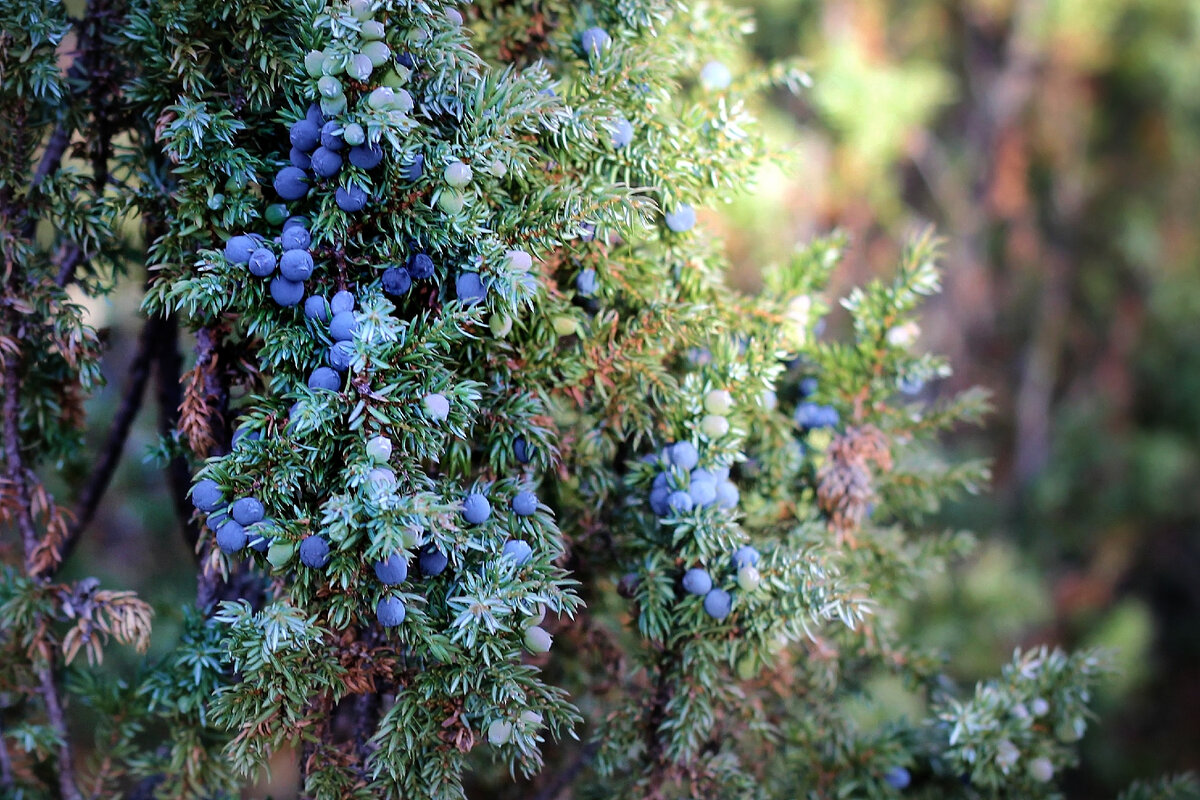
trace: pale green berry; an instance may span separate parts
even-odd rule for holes
[[[348,4],[349,11],[354,18],[360,22],[364,22],[370,19],[372,14],[371,5],[368,0],[350,0]]]
[[[362,145],[366,138],[365,132],[362,126],[357,123],[348,123],[343,130],[342,137],[345,143],[350,146]]]
[[[380,110],[384,110],[391,107],[395,101],[395,94],[392,89],[385,87],[380,87],[371,91],[367,98],[367,105],[373,109]]]
[[[522,272],[527,271],[532,267],[532,260],[530,256],[527,252],[520,250],[510,250],[506,252],[506,258],[508,267],[514,271]]]
[[[323,114],[328,117],[332,116],[336,116],[344,112],[347,107],[347,100],[344,94],[333,98],[321,98],[320,103],[320,107]]]
[[[378,435],[369,440],[366,446],[366,451],[368,456],[378,463],[386,463],[390,458],[393,448],[392,442],[386,436]]]
[[[1054,777],[1054,768],[1052,762],[1043,756],[1032,760],[1029,764],[1028,769],[1031,777],[1036,781],[1042,783],[1047,783]]]
[[[726,417],[713,414],[708,414],[702,418],[700,427],[703,433],[710,438],[716,439],[726,435],[730,429],[730,423]]]
[[[324,75],[331,76],[339,74],[344,70],[344,61],[333,53],[327,53],[322,63],[322,71]]]
[[[409,92],[401,88],[394,90],[394,99],[392,105],[393,108],[403,113],[407,113],[413,109],[413,100]]]
[[[725,416],[733,409],[733,398],[729,391],[721,389],[715,389],[707,393],[704,399],[704,409],[711,414]]]
[[[361,49],[361,53],[369,59],[372,67],[380,67],[387,63],[391,57],[391,51],[389,47],[385,42],[379,41],[365,42]]]
[[[404,529],[401,533],[401,546],[406,549],[411,550],[421,546],[424,542],[421,528],[417,527],[410,527]]]
[[[1044,698],[1038,697],[1031,701],[1030,709],[1035,717],[1040,717],[1049,712],[1050,707],[1048,702]]]
[[[341,81],[330,75],[322,76],[318,81],[318,90],[323,97],[331,99],[345,95]]]
[[[437,202],[439,208],[446,213],[452,214],[460,212],[464,205],[464,196],[459,192],[451,190],[441,192]]]
[[[268,562],[275,568],[280,568],[287,564],[292,558],[295,552],[296,544],[292,542],[285,542],[278,539],[274,539],[268,549],[267,558]]]
[[[418,27],[411,30],[406,37],[407,41],[412,44],[420,44],[428,40],[429,34],[427,30]]]
[[[539,726],[543,723],[543,718],[541,714],[531,710],[522,712],[520,718],[524,723]]]
[[[492,314],[489,323],[489,327],[493,335],[497,338],[504,338],[508,335],[512,328],[513,323],[511,318],[505,314]]]
[[[736,667],[737,673],[739,678],[744,681],[752,680],[757,675],[757,661],[752,654],[747,654],[738,660]]]
[[[381,82],[384,86],[395,89],[401,87],[406,84],[411,76],[411,70],[401,65],[396,65],[385,74]]]
[[[738,570],[737,579],[739,585],[744,591],[751,592],[758,588],[761,582],[761,575],[755,566],[747,565],[742,567]]]
[[[385,28],[382,22],[371,20],[363,23],[361,31],[362,38],[366,40],[379,40],[384,38],[385,34]]]
[[[347,74],[352,78],[359,81],[366,81],[370,76],[374,66],[370,58],[364,54],[360,53],[351,56],[347,65],[346,70]]]
[[[218,193],[213,195],[208,199],[207,203],[208,209],[215,211],[219,210],[224,206],[225,198],[224,194]]]
[[[320,50],[314,50],[306,54],[304,61],[305,68],[308,75],[313,78],[320,78],[324,73],[323,65],[326,56],[324,52]]]
[[[559,336],[567,336],[575,333],[577,328],[576,322],[575,318],[565,315],[553,317],[552,324],[555,331]]]
[[[470,167],[460,161],[455,161],[447,166],[444,172],[444,179],[449,185],[460,188],[466,186],[471,180],[473,176]]]
[[[525,646],[531,653],[538,654],[546,653],[551,649],[552,643],[552,636],[544,629],[534,625],[526,630],[524,636],[524,642]]]
[[[546,613],[546,608],[544,604],[538,604],[537,613],[527,617],[522,622],[522,626],[526,628],[534,626],[539,626],[544,621]]]
[[[489,168],[492,175],[498,178],[502,178],[506,175],[508,168],[501,160],[497,159],[490,163]]]
[[[500,747],[510,741],[513,733],[513,725],[509,722],[502,720],[495,720],[489,726],[487,732],[487,737],[490,744],[496,747]]]

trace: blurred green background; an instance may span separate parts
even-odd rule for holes
[[[763,111],[770,136],[787,147],[783,162],[766,170],[742,201],[708,214],[707,227],[727,240],[735,284],[753,291],[761,265],[783,259],[797,243],[837,226],[852,235],[850,258],[836,280],[840,289],[889,269],[908,234],[933,223],[945,240],[946,292],[927,306],[921,346],[949,355],[957,375],[926,390],[930,396],[979,384],[992,391],[997,409],[983,429],[959,431],[944,441],[950,454],[994,458],[994,490],[951,506],[936,524],[978,532],[980,551],[920,598],[912,610],[914,637],[949,653],[953,673],[967,681],[993,674],[1016,646],[1043,642],[1117,647],[1119,671],[1096,702],[1101,721],[1084,740],[1084,765],[1067,777],[1070,797],[1111,796],[1133,778],[1200,767],[1200,403],[1200,91],[1200,0],[740,0],[757,18],[753,58],[803,57],[814,75],[813,90],[799,96],[776,94]],[[112,588],[134,588],[157,609],[153,650],[169,649],[178,631],[179,605],[194,598],[195,573],[163,490],[162,466],[144,458],[155,442],[154,385],[104,506],[69,566],[72,577],[94,573]],[[107,387],[92,398],[92,446],[97,449],[119,400],[138,330],[136,280],[125,291],[87,303],[110,345]],[[274,789],[286,797],[290,766],[281,759]],[[121,671],[133,668],[115,647],[107,665]]]

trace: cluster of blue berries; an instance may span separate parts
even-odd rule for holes
[[[424,280],[432,278],[435,272],[435,266],[431,257],[424,253],[413,253],[404,265],[393,265],[386,268],[381,277],[382,286],[385,293],[393,297],[402,297],[408,293],[412,286],[414,280]]]
[[[357,299],[351,292],[343,290],[336,293],[331,300],[321,295],[311,295],[304,302],[304,313],[307,318],[319,323],[327,323],[332,344],[326,355],[328,365],[318,367],[310,374],[307,384],[313,390],[322,389],[339,392],[342,382],[340,373],[347,372],[354,359],[354,337],[358,330],[358,323],[354,311]]]
[[[738,489],[729,479],[729,467],[715,467],[708,469],[699,467],[699,453],[693,444],[685,441],[667,445],[660,454],[647,457],[648,462],[657,464],[663,469],[654,477],[649,496],[650,509],[660,518],[687,513],[698,507],[705,508],[715,505],[724,509],[734,509],[740,500]]]
[[[281,306],[287,307],[297,305],[304,296],[304,282],[313,275],[315,264],[310,248],[311,237],[308,227],[308,220],[303,217],[295,216],[285,219],[281,235],[273,242],[282,250],[278,257],[273,247],[259,234],[244,234],[231,237],[226,243],[224,250],[225,257],[231,264],[245,264],[252,275],[262,278],[272,277],[269,289],[272,299]]]
[[[840,417],[838,411],[833,406],[820,404],[806,400],[798,405],[794,413],[794,420],[797,426],[804,432],[822,428],[834,428],[840,423]],[[800,384],[800,393],[802,399],[809,397],[816,392],[818,383],[815,378],[809,377],[802,380]]]
[[[225,554],[242,550],[248,544],[257,551],[266,551],[272,540],[254,529],[265,521],[265,509],[261,501],[252,496],[241,497],[231,503],[226,502],[219,485],[211,479],[205,479],[196,483],[192,492],[193,505],[199,511],[208,514],[208,526],[215,531],[217,545]]]
[[[326,120],[320,107],[315,104],[309,107],[305,117],[292,124],[289,133],[291,148],[289,154],[290,165],[281,169],[275,177],[274,187],[278,195],[285,201],[297,201],[306,198],[310,185],[310,172],[320,179],[334,179],[344,165],[343,152],[350,164],[364,170],[373,170],[383,161],[383,152],[379,144],[368,144],[362,126],[354,122],[344,126],[333,120]],[[339,208],[348,213],[357,213],[366,206],[368,199],[366,190],[354,183],[336,188],[335,201]]]
[[[729,591],[715,586],[710,572],[702,567],[692,567],[685,572],[681,580],[682,587],[686,593],[703,597],[703,609],[712,618],[719,621],[724,619],[731,613],[733,597]],[[757,568],[760,558],[759,552],[747,544],[738,549],[731,557],[731,563],[738,587],[743,591],[750,592],[758,588],[761,582],[761,576]]]

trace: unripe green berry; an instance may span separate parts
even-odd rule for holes
[[[441,192],[437,202],[439,208],[443,211],[450,214],[455,214],[462,210],[464,203],[464,196],[459,192],[451,190]]]
[[[361,52],[352,56],[347,63],[346,70],[347,74],[352,78],[359,81],[366,81],[370,76],[374,66],[370,58]]]
[[[385,463],[389,461],[393,448],[392,442],[385,436],[380,435],[374,437],[367,442],[366,449],[367,455],[373,460],[378,463]]]
[[[323,66],[326,57],[324,52],[320,50],[313,50],[306,54],[304,61],[305,69],[308,75],[313,78],[319,78],[325,74]]]
[[[522,622],[522,626],[526,628],[541,625],[545,618],[546,612],[546,608],[544,604],[539,604],[538,606],[537,613],[525,618]]]
[[[512,329],[512,320],[507,314],[499,314],[493,313],[489,321],[489,327],[493,335],[497,338],[505,338]]]
[[[750,592],[758,588],[761,582],[761,576],[758,570],[753,566],[747,565],[742,567],[738,570],[737,579],[739,587],[745,591]]]
[[[1030,776],[1036,781],[1042,783],[1046,783],[1053,779],[1054,773],[1054,768],[1052,762],[1043,756],[1030,761],[1028,768]]]
[[[384,38],[386,32],[383,23],[375,20],[371,20],[363,23],[361,31],[362,38],[366,40],[379,40]]]
[[[728,391],[721,389],[715,389],[707,393],[704,399],[704,409],[711,414],[723,416],[727,415],[733,408],[733,400],[732,396]]]
[[[396,65],[384,75],[381,81],[382,85],[386,87],[395,89],[404,86],[408,81],[411,75],[411,71],[402,65]]]
[[[527,252],[520,250],[509,250],[506,254],[507,263],[509,268],[514,271],[522,272],[527,271],[531,268],[532,264],[531,256]]]
[[[345,95],[341,81],[331,75],[322,76],[318,81],[318,90],[323,97],[331,99]]]
[[[524,642],[525,646],[531,653],[538,654],[546,653],[551,649],[552,643],[552,636],[542,628],[534,625],[526,630],[524,636]]]
[[[713,414],[708,414],[703,417],[700,426],[703,433],[710,438],[716,439],[721,437],[728,433],[730,429],[730,424],[726,417]]]
[[[392,89],[385,87],[380,87],[371,91],[367,98],[367,103],[369,107],[378,110],[384,110],[391,107],[395,101],[395,94]]]
[[[739,679],[745,681],[752,680],[756,675],[758,671],[758,666],[756,658],[751,654],[747,654],[739,659],[737,663],[736,668]]]
[[[372,66],[377,68],[382,66],[390,60],[391,56],[391,51],[388,45],[382,41],[371,41],[364,43],[360,52],[369,59]]]
[[[208,198],[207,204],[209,209],[215,211],[219,210],[224,206],[225,198],[224,194],[217,193]]]
[[[325,76],[334,76],[342,73],[344,69],[344,63],[342,59],[336,55],[331,53],[327,53],[322,63],[322,71]]]
[[[513,725],[509,722],[502,720],[495,720],[489,726],[487,732],[487,737],[490,744],[494,746],[499,747],[509,742],[511,739],[513,731]]]
[[[343,141],[350,146],[355,146],[363,144],[366,139],[365,130],[357,123],[349,123],[344,127],[342,135]]]
[[[560,336],[567,336],[575,333],[577,329],[576,321],[573,317],[565,315],[561,315],[553,318],[552,323],[555,332]]]
[[[289,215],[288,207],[283,203],[270,204],[266,209],[264,215],[268,224],[275,226],[282,225]]]
[[[444,172],[444,180],[450,185],[459,188],[466,186],[471,180],[473,176],[471,168],[460,161],[455,161],[447,166]]]
[[[357,21],[364,22],[370,19],[372,15],[370,0],[349,0],[348,7],[351,14]]]
[[[494,159],[489,165],[489,169],[493,176],[499,178],[503,178],[506,174],[508,169],[505,163],[498,159]]]
[[[347,107],[347,100],[344,94],[333,98],[328,98],[322,97],[320,101],[320,106],[322,113],[326,116],[336,116],[344,112]]]

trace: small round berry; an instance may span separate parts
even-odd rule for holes
[[[361,82],[368,80],[374,68],[374,64],[369,56],[363,53],[358,53],[350,57],[346,66],[346,73],[353,79]]]
[[[492,334],[497,338],[504,339],[511,331],[513,323],[512,318],[505,314],[501,314],[493,313],[489,320],[489,328]]]
[[[580,272],[576,279],[576,288],[580,295],[587,297],[593,296],[596,292],[598,288],[598,279],[595,269],[588,268]]]
[[[716,486],[714,482],[710,481],[696,481],[691,483],[688,489],[688,494],[692,501],[694,506],[703,507],[708,507],[716,502]]]
[[[448,165],[444,172],[444,178],[447,184],[454,187],[459,188],[463,187],[469,184],[473,176],[471,168],[459,160]]]
[[[276,203],[268,205],[264,213],[265,220],[272,226],[278,226],[283,224],[287,218],[288,214],[288,210],[286,204]]]
[[[527,491],[522,491],[515,496],[511,503],[512,510],[519,516],[530,516],[536,513],[538,505],[538,498],[533,492]]]
[[[283,230],[285,231],[296,226],[300,226],[307,229],[310,224],[310,220],[305,216],[301,215],[289,216],[283,224]]]
[[[452,24],[456,26],[461,26],[464,20],[462,14],[457,9],[451,8],[447,8],[445,12],[447,20]]]
[[[395,486],[397,482],[396,473],[388,467],[375,467],[370,470],[367,477],[372,486],[383,491],[389,490]]]
[[[502,178],[507,174],[508,168],[504,162],[498,159],[495,159],[490,163],[488,168],[492,175],[498,178]]]
[[[712,579],[707,571],[698,567],[693,567],[686,571],[683,577],[682,584],[685,591],[691,594],[701,596],[706,595],[712,588]]]
[[[311,235],[307,228],[302,225],[297,225],[288,226],[282,233],[280,239],[280,243],[284,251],[297,250],[307,250],[311,244]]]
[[[225,243],[224,252],[226,260],[233,264],[244,264],[248,263],[253,253],[258,247],[257,241],[252,237],[245,235],[237,235],[232,237]]]
[[[531,546],[526,542],[518,540],[507,540],[503,546],[502,555],[512,561],[519,566],[523,566],[531,560],[533,554]]]
[[[322,72],[326,75],[334,75],[341,74],[344,70],[344,62],[343,57],[333,53],[327,52],[322,64]]]
[[[496,748],[508,743],[511,739],[513,731],[513,724],[504,720],[495,720],[488,726],[487,733],[488,742]]]
[[[434,545],[430,544],[421,549],[418,561],[422,574],[428,577],[436,576],[442,573],[446,568],[448,564],[448,559],[447,555],[438,550]]]
[[[331,317],[330,310],[330,305],[324,296],[318,295],[311,295],[305,299],[304,306],[304,313],[306,318],[324,322],[328,321]]]
[[[1050,709],[1050,704],[1043,698],[1039,697],[1032,700],[1030,705],[1030,709],[1034,717],[1041,717],[1048,713]]]
[[[399,626],[404,621],[406,614],[406,607],[400,599],[392,597],[385,597],[378,602],[376,610],[376,617],[381,626],[386,628]]]
[[[506,259],[509,269],[519,272],[524,272],[529,270],[532,266],[532,258],[528,253],[522,250],[510,250],[506,252]]]
[[[265,510],[263,504],[257,499],[253,497],[243,497],[233,502],[230,508],[231,515],[235,521],[244,526],[250,525],[260,521],[265,517]]]
[[[377,110],[386,110],[393,106],[395,102],[395,93],[390,87],[379,87],[372,90],[367,98],[367,105],[371,108]]]
[[[352,342],[337,342],[330,348],[328,357],[329,365],[339,372],[344,372],[348,370],[353,363],[356,356]]]
[[[695,446],[689,442],[686,441],[677,443],[670,448],[670,461],[676,466],[689,471],[697,466],[699,459],[699,455]]]
[[[749,545],[743,545],[732,555],[732,564],[734,570],[739,570],[745,566],[758,566],[761,557],[759,552],[753,547]]]
[[[385,560],[375,561],[374,570],[378,580],[386,585],[397,585],[402,583],[407,579],[408,571],[408,560],[406,554],[402,552],[397,552]]]
[[[385,42],[376,40],[364,43],[361,49],[361,54],[367,58],[372,67],[378,68],[383,66],[389,62],[391,58],[391,50]]]
[[[304,170],[293,166],[283,167],[276,175],[273,184],[276,193],[285,200],[293,201],[303,199],[308,193],[308,177]]]
[[[732,596],[726,591],[719,588],[714,588],[705,595],[703,603],[703,609],[712,618],[718,620],[723,620],[729,615],[732,605]]]
[[[311,277],[314,267],[313,259],[307,250],[286,250],[280,258],[279,263],[280,274],[289,281],[300,282]]]
[[[386,32],[383,23],[375,20],[370,20],[363,23],[361,30],[362,37],[367,40],[380,40],[384,38]]]
[[[213,479],[203,479],[195,484],[192,490],[192,501],[195,508],[202,512],[213,512],[224,502],[223,494],[218,484]]]
[[[341,125],[335,121],[329,121],[322,126],[320,132],[320,145],[325,148],[336,152],[342,150],[346,144],[342,136],[339,132]]]
[[[716,500],[719,507],[723,509],[731,509],[736,508],[740,500],[740,494],[735,484],[727,480],[718,482],[716,489]]]
[[[260,247],[250,254],[250,271],[251,275],[256,275],[261,278],[268,276],[275,271],[275,254],[269,247]]]
[[[729,433],[730,428],[730,424],[728,420],[725,416],[714,414],[708,414],[703,417],[700,424],[701,432],[710,439],[717,439]]]
[[[472,493],[465,498],[462,505],[462,513],[467,522],[471,524],[481,524],[489,518],[491,513],[491,507],[489,502],[484,495],[477,493]]]
[[[296,167],[302,170],[307,170],[311,168],[311,156],[307,153],[296,148],[292,147],[289,151],[289,160],[292,166]]]
[[[366,447],[367,456],[377,463],[385,463],[389,461],[393,450],[393,446],[391,440],[385,436],[381,435],[377,435],[368,440]]]
[[[410,290],[412,282],[410,272],[405,267],[390,267],[382,273],[381,281],[385,293],[392,296],[402,296]]]
[[[675,491],[670,493],[667,499],[667,503],[670,510],[679,513],[685,513],[689,512],[693,509],[694,503],[688,492],[682,491]]]
[[[362,145],[366,139],[366,135],[365,131],[361,125],[357,123],[349,123],[343,128],[342,139],[347,145],[354,146]]]
[[[325,123],[325,119],[318,103],[313,103],[306,109],[305,118],[311,122],[319,128]]]
[[[345,113],[348,105],[346,97],[343,94],[334,98],[328,98],[322,97],[320,101],[320,106],[323,113],[333,117]]]
[[[652,489],[648,496],[648,502],[652,511],[655,515],[661,517],[666,516],[670,513],[669,498],[671,491],[668,487],[663,486]]]
[[[404,167],[404,174],[407,180],[414,182],[420,180],[423,175],[424,167],[424,156],[421,154],[417,154],[413,157],[413,161]]]
[[[884,780],[888,785],[897,790],[903,790],[909,786],[911,782],[911,776],[908,770],[902,766],[897,766],[888,770],[884,776]]]
[[[245,547],[248,538],[243,525],[235,521],[231,520],[224,523],[216,532],[216,541],[219,548],[226,553],[233,553],[239,551]]]
[[[353,17],[360,22],[365,22],[371,19],[372,14],[371,3],[367,0],[350,0],[347,4],[348,9]]]
[[[542,654],[548,652],[552,646],[552,636],[544,629],[538,626],[534,626],[527,629],[524,634],[524,645],[531,653],[538,654]]]
[[[266,552],[269,548],[273,540],[271,537],[263,535],[257,532],[261,525],[256,525],[246,531],[249,545],[252,549],[258,552]]]
[[[461,211],[465,204],[465,197],[461,192],[450,190],[446,190],[439,194],[437,202],[438,207],[444,212],[448,214],[455,214]]]
[[[425,414],[429,419],[436,421],[442,421],[448,418],[450,410],[450,404],[448,399],[443,395],[439,393],[429,393],[424,396],[422,400],[422,407]]]
[[[302,282],[292,281],[277,275],[270,283],[269,290],[273,299],[278,305],[286,307],[294,306],[300,303],[304,295],[304,286]]]
[[[665,215],[665,223],[670,230],[679,233],[685,232],[694,227],[696,220],[695,212],[692,206],[687,204],[681,204],[673,211]]]
[[[806,398],[816,393],[819,387],[819,383],[816,377],[809,376],[802,379],[799,384],[799,393],[802,398]]]
[[[325,57],[324,51],[318,50],[312,50],[305,55],[304,64],[306,72],[311,78],[320,78],[323,74],[323,64]]]
[[[728,415],[733,408],[734,402],[731,393],[723,389],[714,389],[706,394],[703,402],[704,408],[708,413],[718,415]]]
[[[321,134],[321,129],[310,120],[306,118],[299,120],[292,124],[289,130],[289,140],[291,145],[302,152],[307,153],[315,149],[320,142]]]
[[[603,28],[597,27],[593,27],[584,31],[581,36],[580,41],[582,48],[587,55],[597,55],[608,47],[611,42],[611,37]]]
[[[369,171],[379,166],[383,159],[383,151],[379,145],[370,145],[363,144],[349,148],[348,159],[350,164],[360,169]]]
[[[323,97],[329,99],[334,99],[340,97],[344,97],[344,90],[341,81],[331,75],[322,76],[318,81],[318,90]]]
[[[528,464],[532,456],[532,449],[528,444],[526,440],[523,436],[516,436],[513,441],[513,448],[514,456],[519,463]]]
[[[328,542],[322,537],[318,535],[313,535],[306,538],[300,543],[299,551],[301,563],[311,568],[318,569],[326,566],[330,558],[330,548]]]
[[[709,61],[702,68],[699,75],[700,84],[708,91],[719,91],[728,88],[732,82],[732,75],[728,67],[717,61]]]
[[[335,342],[352,340],[358,328],[358,322],[353,312],[349,311],[344,311],[334,315],[330,323],[329,332],[331,337]]]
[[[242,440],[250,441],[261,440],[261,432],[255,431],[249,429],[248,422],[237,427],[234,432],[231,441],[231,446],[236,449]]]
[[[617,149],[621,149],[627,146],[632,142],[634,135],[634,129],[631,123],[623,117],[616,120],[610,124],[609,128],[612,146]]]
[[[323,178],[333,178],[341,168],[343,163],[342,157],[336,152],[324,147],[319,147],[312,153],[312,169],[314,173]]]
[[[1047,783],[1053,779],[1055,770],[1053,764],[1048,758],[1043,757],[1039,757],[1031,760],[1028,767],[1030,776],[1036,781],[1040,783]]]
[[[335,314],[353,310],[356,302],[353,293],[343,290],[336,293],[330,302],[331,313]]]
[[[341,210],[347,213],[356,213],[362,210],[367,204],[368,200],[367,191],[356,185],[352,185],[348,187],[337,187],[335,194],[335,202]]]
[[[459,301],[465,306],[473,306],[483,301],[486,295],[486,289],[478,274],[474,272],[463,272],[456,277],[456,293]]]
[[[307,384],[310,389],[317,390],[325,390],[337,392],[341,389],[342,380],[338,372],[327,366],[320,366],[315,369],[308,379]]]
[[[757,589],[761,582],[761,575],[755,566],[746,565],[740,568],[737,573],[737,579],[739,587],[748,592]]]
[[[407,267],[411,275],[415,279],[427,279],[433,276],[435,270],[435,266],[431,257],[424,253],[416,253],[409,258]]]

